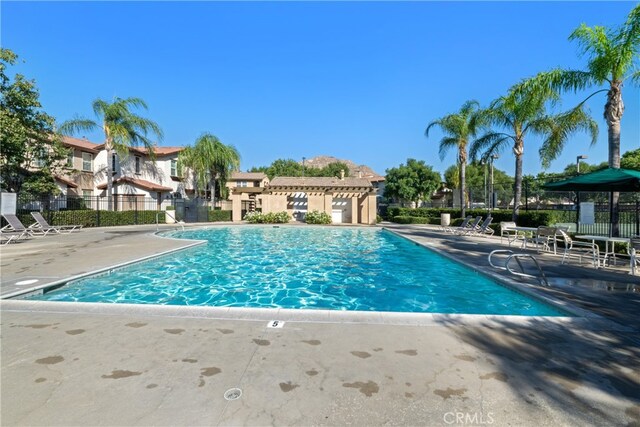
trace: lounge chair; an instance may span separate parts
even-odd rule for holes
[[[9,232],[18,232],[28,234],[29,236],[38,235],[46,235],[51,232],[56,232],[54,228],[49,228],[25,227],[20,220],[15,214],[2,214],[2,216],[6,221],[9,224],[2,228],[2,231]]]
[[[446,226],[442,229],[446,232],[454,233],[457,231],[468,227],[469,223],[473,217],[470,215],[463,219],[463,220],[460,226],[456,227],[452,226]]]
[[[563,229],[556,228],[557,235],[560,236],[560,241],[564,243],[564,251],[562,261],[561,263],[564,264],[567,257],[573,253],[579,255],[580,263],[583,255],[588,255],[592,257],[594,268],[598,268],[599,258],[599,247],[593,242],[574,241]]]
[[[640,259],[640,236],[635,236],[630,239],[630,257],[631,255],[630,264],[630,274],[635,275],[636,268],[640,262],[639,257]]]
[[[0,244],[7,244],[12,242],[16,242],[22,239],[25,239],[29,237],[28,231],[26,230],[22,232],[14,231],[6,231],[0,230]]]
[[[466,235],[475,233],[479,228],[482,221],[482,216],[477,216],[472,222],[468,224],[468,226],[463,228],[462,225],[455,233],[455,234],[462,235]]]
[[[489,236],[493,235],[495,231],[490,227],[493,219],[490,214],[475,231],[471,234],[475,234],[483,236]]]
[[[82,225],[71,225],[53,226],[49,225],[45,218],[44,218],[40,212],[31,212],[32,217],[36,220],[36,223],[31,226],[32,228],[47,229],[54,229],[58,233],[66,232],[70,233],[77,230],[78,232],[82,227]]]

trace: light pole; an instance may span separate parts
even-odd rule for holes
[[[577,174],[581,173],[580,172],[580,161],[588,158],[588,156],[586,155],[580,155],[576,157]]]
[[[305,163],[306,157],[302,157],[302,177],[306,176],[305,175]]]
[[[481,159],[480,163],[483,167],[484,171],[484,196],[483,200],[485,204],[485,208],[486,206],[488,209],[487,191],[487,168],[486,161],[482,160]]]
[[[494,190],[494,161],[500,157],[496,154],[492,154],[490,158],[490,202],[489,204],[491,209],[495,209]]]

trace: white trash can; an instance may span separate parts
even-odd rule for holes
[[[449,226],[450,224],[450,214],[448,213],[441,213],[441,226]]]

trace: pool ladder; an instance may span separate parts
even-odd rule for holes
[[[515,276],[537,279],[540,285],[550,286],[550,285],[543,271],[535,257],[529,254],[521,253],[517,254],[510,250],[499,249],[491,252],[488,256],[488,261],[491,266],[498,269],[504,270]],[[532,260],[540,274],[539,276],[531,275],[524,272],[524,268],[521,262],[521,258],[528,258]],[[509,254],[505,262],[504,267],[496,265],[492,262],[492,256],[499,253],[504,254]],[[511,260],[515,260],[520,268],[521,272],[513,271],[510,266]]]
[[[181,226],[183,232],[185,230],[184,223],[184,221],[180,221],[176,220],[175,216],[169,213],[169,211],[164,211],[165,215],[169,215],[172,219],[173,218],[176,223]],[[160,230],[159,229],[159,215],[163,212],[157,212],[156,215],[156,231]]]

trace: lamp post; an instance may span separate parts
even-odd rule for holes
[[[480,163],[483,167],[484,171],[484,195],[483,200],[485,205],[488,209],[487,190],[487,168],[485,160],[481,160]]]
[[[490,209],[494,209],[495,208],[494,191],[494,161],[500,157],[496,154],[492,154],[490,157],[490,204],[489,202]]]
[[[576,157],[577,174],[581,173],[580,172],[580,161],[588,158],[588,156],[586,155],[580,155]]]
[[[306,176],[305,175],[305,163],[306,157],[302,157],[302,177]]]

